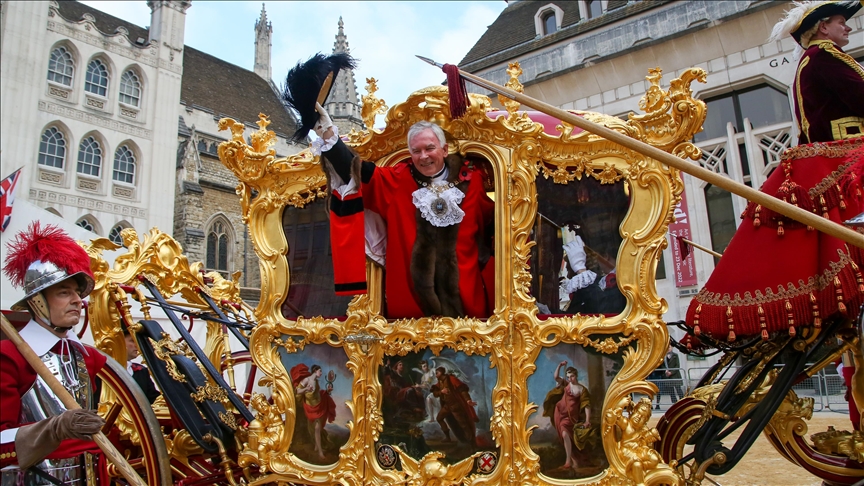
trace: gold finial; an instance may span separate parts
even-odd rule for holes
[[[520,93],[524,92],[524,87],[518,78],[523,72],[523,71],[518,61],[508,64],[507,72],[510,78],[505,85],[507,88]],[[498,100],[505,108],[509,114],[508,119],[514,118],[521,105],[521,103],[498,94]]]
[[[366,90],[369,95],[361,96],[362,105],[361,108],[361,117],[368,130],[372,130],[374,127],[375,119],[377,114],[385,114],[388,108],[384,100],[377,98],[374,93],[378,91],[377,80],[374,78],[366,78]]]

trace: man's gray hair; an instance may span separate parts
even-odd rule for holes
[[[437,137],[442,147],[447,143],[446,140],[445,134],[442,128],[436,124],[426,121],[420,121],[411,126],[407,135],[407,141],[410,147],[411,140],[417,135],[427,129],[432,130]]]

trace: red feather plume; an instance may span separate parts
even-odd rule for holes
[[[43,228],[37,220],[29,225],[28,229],[17,234],[14,240],[6,245],[8,252],[4,264],[3,270],[13,285],[20,288],[24,286],[27,269],[36,260],[52,263],[65,270],[70,275],[80,272],[84,272],[92,277],[90,269],[90,259],[86,251],[60,228],[53,225],[47,225]]]

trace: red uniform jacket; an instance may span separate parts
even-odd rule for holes
[[[10,340],[2,340],[0,344],[0,433],[11,430],[26,424],[19,422],[21,407],[21,398],[35,383],[37,375]],[[84,452],[98,452],[99,448],[94,442],[71,439],[63,441],[58,449],[47,458],[67,458],[76,456]],[[84,359],[93,386],[95,378],[106,362],[106,357],[93,348],[87,348],[87,353],[83,352],[83,347],[79,347]],[[4,441],[0,442],[0,468],[17,463],[14,440]],[[56,353],[60,350],[59,338],[55,338],[57,343],[53,349]],[[26,327],[39,325],[31,321]],[[70,345],[82,346],[78,343],[73,344],[70,338]],[[98,402],[98,396],[93,398]]]

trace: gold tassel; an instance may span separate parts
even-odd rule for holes
[[[699,325],[700,321],[700,316],[702,305],[701,303],[697,305],[697,306],[694,317],[694,331],[693,331],[695,336],[700,336],[701,334],[701,330]]]
[[[778,222],[777,235],[780,237],[784,236],[785,232],[782,219],[779,221]]]
[[[811,308],[812,306],[813,323],[814,327],[818,329],[821,328],[821,319],[818,304],[817,298],[812,291],[810,294]]]
[[[755,212],[753,224],[755,228],[761,226],[760,214],[761,210],[761,205],[757,204],[755,208]]]
[[[819,200],[822,210],[822,214],[823,218],[829,218],[827,207],[824,197],[824,195],[820,195]]]
[[[761,334],[763,341],[767,341],[769,338],[764,312],[764,311],[761,305],[759,305],[758,308],[759,322],[761,330]]]
[[[838,311],[842,314],[846,314],[847,310],[844,302],[842,285],[838,276],[835,276],[834,279],[835,292],[836,298],[838,305]]]
[[[734,322],[732,316],[733,315],[731,306],[729,306],[726,313],[729,332],[727,337],[727,341],[732,342],[736,341],[736,336],[734,330]]]
[[[864,293],[864,278],[862,278],[862,274],[858,265],[854,261],[850,261],[852,268],[855,273],[856,281],[858,285],[858,289],[859,293]]]
[[[839,198],[839,206],[841,210],[846,210],[846,205],[845,203],[843,194],[839,185],[840,184],[836,185],[836,186]]]

